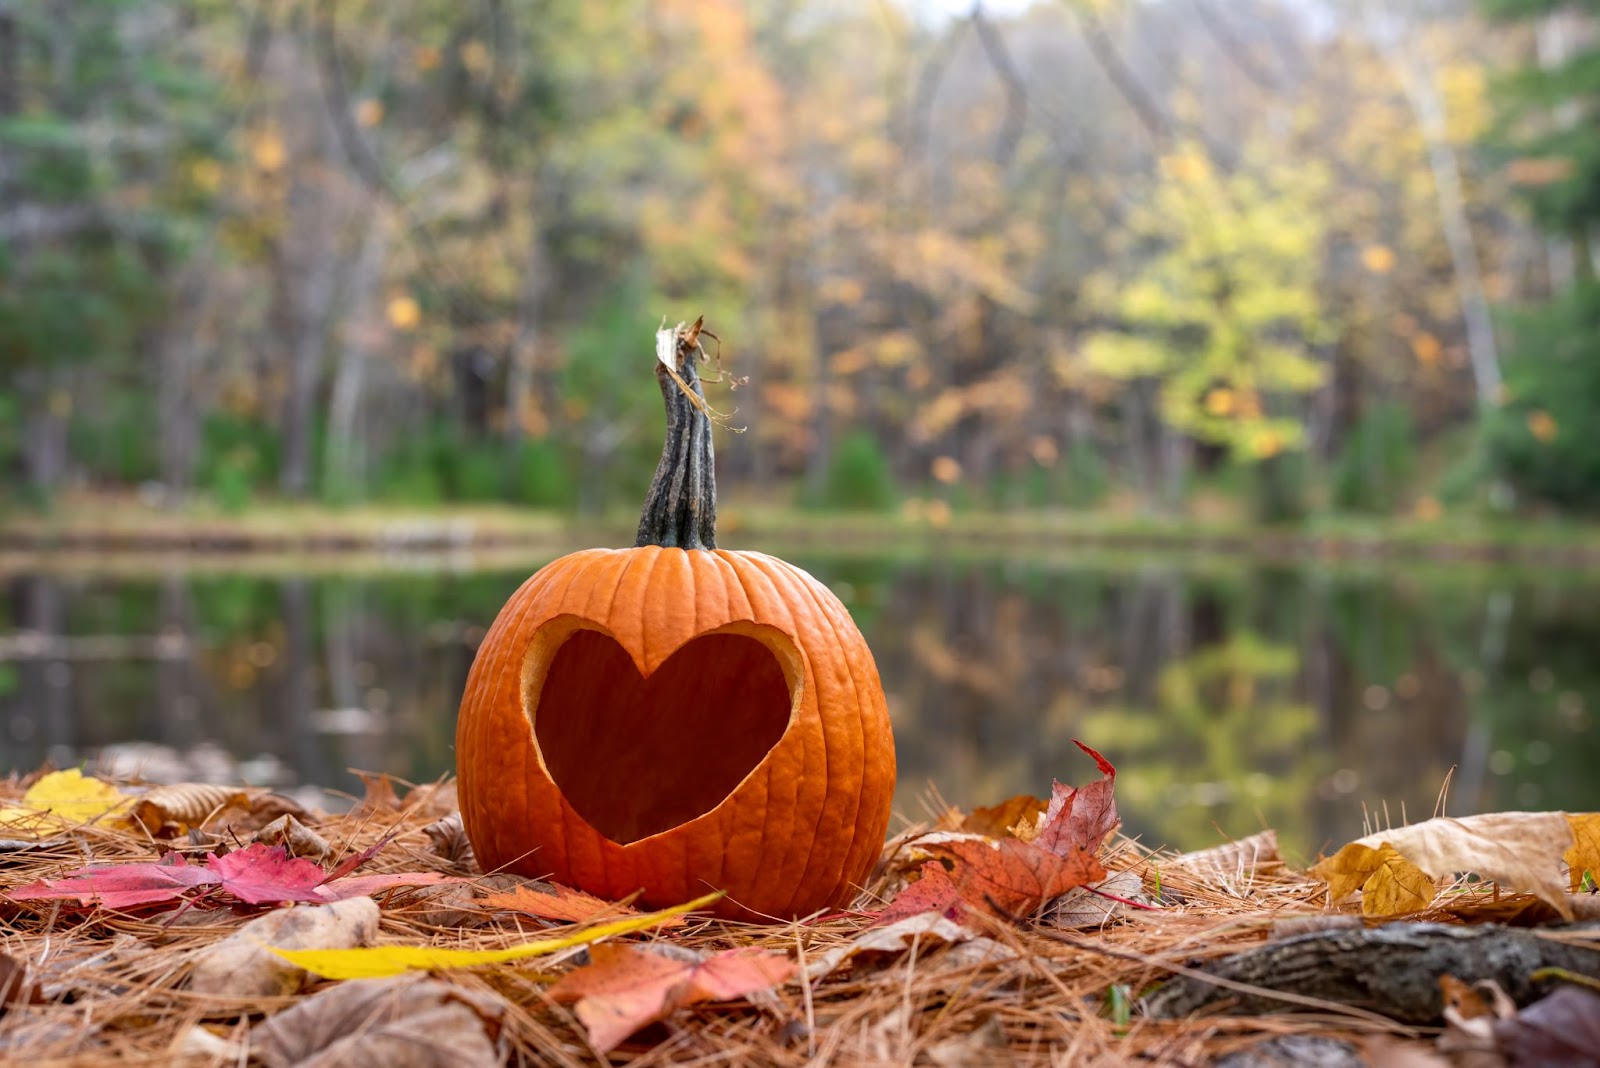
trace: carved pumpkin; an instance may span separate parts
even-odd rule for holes
[[[893,742],[879,676],[864,640],[836,596],[804,571],[769,555],[715,549],[715,497],[711,433],[697,372],[699,323],[661,332],[657,373],[668,414],[667,442],[646,502],[634,549],[577,551],[540,569],[508,600],[477,653],[461,704],[457,743],[460,800],[466,831],[483,869],[543,876],[613,899],[637,892],[652,907],[680,903],[717,888],[728,892],[715,911],[737,919],[788,918],[847,903],[867,876],[885,838],[895,777]]]

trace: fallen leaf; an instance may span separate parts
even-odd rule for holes
[[[311,860],[289,857],[283,847],[257,843],[221,856],[208,853],[204,866],[189,865],[181,854],[169,853],[158,862],[93,866],[73,871],[61,879],[44,880],[15,888],[7,893],[13,900],[74,899],[81,905],[98,905],[119,909],[175,899],[194,887],[215,885],[245,903],[262,904],[292,901],[318,903],[358,896],[397,886],[421,886],[448,882],[453,878],[438,873],[406,872],[347,878],[342,876],[371,854],[372,849],[328,874]]]
[[[175,899],[194,887],[221,882],[218,873],[203,866],[189,865],[181,854],[169,853],[158,862],[95,866],[78,869],[59,879],[47,879],[13,888],[6,895],[15,900],[74,899],[81,905],[98,904],[108,908],[119,909]]]
[[[281,845],[292,856],[305,858],[320,862],[326,859],[333,851],[332,846],[319,834],[307,827],[291,814],[284,814],[255,833],[255,841],[269,845]]]
[[[1415,913],[1427,908],[1434,898],[1436,888],[1431,877],[1385,842],[1378,849],[1378,866],[1362,887],[1362,913],[1367,916],[1386,917]]]
[[[253,904],[299,901],[317,902],[322,899],[315,889],[328,878],[321,867],[310,860],[289,857],[283,847],[256,843],[222,856],[208,854],[205,865],[217,874],[222,887],[241,900]]]
[[[1104,777],[1077,789],[1056,780],[1041,829],[1033,844],[1058,855],[1067,856],[1076,852],[1097,853],[1107,837],[1120,823],[1114,799],[1115,768],[1100,753],[1075,739],[1073,743],[1095,760]]]
[[[926,913],[936,913],[959,924],[967,918],[969,910],[962,898],[960,889],[950,877],[943,864],[936,861],[928,861],[923,864],[921,877],[905,887],[873,921],[875,925],[892,924],[911,916]]]
[[[467,990],[422,975],[396,978],[359,980],[332,986],[306,998],[251,1030],[250,1052],[268,1068],[320,1068],[380,1064],[388,1068],[490,1068],[506,1062],[499,1037],[508,1005],[498,996],[485,991]]]
[[[1039,823],[1048,806],[1046,801],[1030,795],[1019,795],[997,805],[977,808],[961,822],[959,829],[996,838],[1012,836],[1028,840],[1037,835]]]
[[[154,837],[171,837],[205,825],[214,816],[230,807],[248,805],[248,792],[234,788],[206,784],[184,783],[155,787],[133,800],[130,820]]]
[[[977,937],[968,928],[934,911],[926,911],[900,919],[890,925],[870,927],[850,942],[829,948],[807,962],[806,975],[812,982],[825,977],[858,955],[899,956],[907,951],[915,944],[924,948],[962,943]]]
[[[1372,855],[1386,844],[1434,880],[1462,873],[1471,873],[1515,891],[1529,891],[1570,919],[1573,913],[1566,879],[1562,878],[1561,858],[1575,847],[1573,823],[1566,813],[1507,812],[1458,818],[1442,817],[1360,838],[1310,870],[1330,884],[1330,902],[1340,902],[1375,873],[1379,864]]]
[[[1570,892],[1577,893],[1583,885],[1584,874],[1588,873],[1595,881],[1600,881],[1600,812],[1566,816],[1573,835],[1573,844],[1563,855],[1563,860],[1569,867]]]
[[[953,865],[950,876],[964,902],[978,912],[1010,919],[1028,916],[1072,888],[1105,879],[1105,871],[1096,857],[1086,851],[1076,849],[1064,856],[1013,838],[990,841],[949,841],[930,846],[931,852],[949,859]]]
[[[211,995],[238,998],[274,996],[296,993],[312,981],[306,971],[289,963],[265,947],[296,948],[346,948],[371,945],[376,939],[381,911],[372,899],[361,897],[330,904],[277,909],[250,921],[198,953],[188,981],[190,988]],[[223,1011],[238,1012],[223,1006]]]
[[[1227,880],[1241,879],[1255,872],[1277,870],[1284,867],[1275,830],[1269,829],[1248,837],[1203,850],[1183,854],[1163,864],[1163,870],[1178,870],[1202,877],[1219,878]]]
[[[1543,1068],[1591,1068],[1600,1062],[1600,994],[1574,986],[1563,986],[1547,996],[1525,1007],[1513,1017],[1496,1021],[1491,1029],[1500,1048],[1518,1065],[1537,1065]]]
[[[398,872],[347,877],[336,882],[323,883],[315,888],[316,900],[335,901],[356,897],[372,895],[402,887],[421,887],[469,881],[467,877],[451,876],[434,872]]]
[[[390,814],[400,811],[404,807],[394,788],[393,780],[386,774],[356,772],[365,786],[365,796],[352,811],[356,814],[367,815],[377,815]]]
[[[1064,928],[1081,928],[1100,927],[1127,912],[1129,907],[1125,902],[1147,905],[1151,904],[1143,889],[1143,882],[1139,872],[1132,870],[1125,870],[1114,873],[1104,881],[1094,886],[1081,886],[1069,891],[1055,902],[1045,913],[1041,920],[1047,925]]]
[[[636,946],[606,944],[591,949],[591,963],[567,974],[548,990],[549,997],[559,1002],[576,1002],[575,1012],[589,1033],[591,1043],[602,1054],[618,1047],[627,1037],[648,1024],[663,1019],[679,1008],[703,1002],[733,1000],[784,982],[795,972],[795,965],[783,955],[745,948],[722,951],[695,963],[668,959]]]
[[[947,1039],[929,1046],[924,1052],[926,1059],[938,1068],[965,1068],[972,1065],[1002,1063],[1012,1059],[1005,1054],[1009,1048],[1009,1041],[997,1015],[991,1014],[982,1019],[977,1028],[965,1034]]]
[[[1493,1011],[1488,1001],[1469,984],[1452,975],[1446,974],[1440,976],[1438,980],[1445,1009],[1452,1010],[1465,1019],[1473,1019],[1492,1015]]]
[[[470,872],[479,871],[479,866],[470,842],[466,836],[460,812],[454,812],[422,828],[429,838],[434,852],[463,870]]]
[[[583,929],[562,937],[532,941],[498,950],[464,950],[411,946],[383,946],[364,949],[318,949],[306,950],[267,948],[287,961],[324,978],[337,979],[383,978],[415,970],[432,970],[502,963],[543,955],[616,935],[658,927],[666,919],[704,908],[722,897],[719,891],[679,906]]]
[[[44,999],[37,984],[30,980],[28,965],[10,954],[0,954],[0,1018],[12,1007],[43,1003]]]
[[[568,887],[547,883],[551,892],[541,892],[522,884],[510,892],[489,894],[477,902],[485,908],[510,910],[545,919],[568,922],[584,922],[603,915],[639,915],[638,910],[630,906],[607,901]],[[679,926],[684,922],[680,916],[661,926]]]
[[[109,783],[82,774],[80,770],[75,768],[44,775],[25,792],[20,804],[7,804],[0,808],[0,825],[19,827],[47,822],[40,817],[52,817],[57,821],[82,824],[92,822],[128,806],[132,800]]]

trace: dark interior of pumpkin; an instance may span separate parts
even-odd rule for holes
[[[631,657],[609,634],[579,628],[555,649],[531,712],[537,742],[550,775],[574,809],[606,838],[623,845],[670,829],[716,808],[782,737],[790,718],[793,694],[777,657],[762,641],[740,633],[710,633],[686,642],[647,678],[641,676]]]

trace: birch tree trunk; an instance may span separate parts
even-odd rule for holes
[[[1367,35],[1399,83],[1423,137],[1430,170],[1434,180],[1441,223],[1452,262],[1459,299],[1465,322],[1470,361],[1479,405],[1485,409],[1497,405],[1502,379],[1496,340],[1481,277],[1479,261],[1467,217],[1458,156],[1448,137],[1447,112],[1435,83],[1434,72],[1415,35],[1404,34],[1403,28],[1380,22],[1369,7],[1365,21]]]

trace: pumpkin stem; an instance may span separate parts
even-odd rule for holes
[[[666,437],[662,455],[648,491],[637,533],[636,547],[655,546],[691,549],[715,549],[716,500],[712,430],[697,368],[701,319],[658,331],[656,373],[666,408]]]

